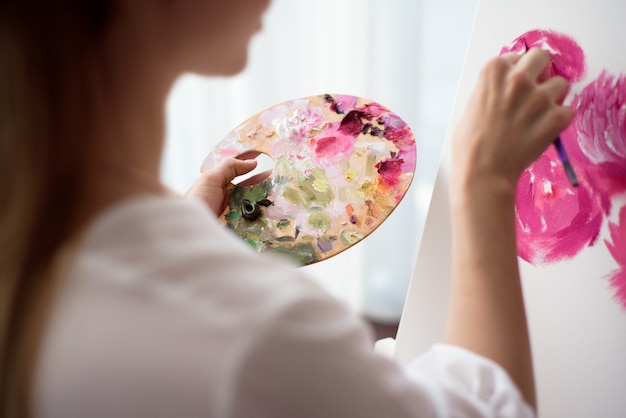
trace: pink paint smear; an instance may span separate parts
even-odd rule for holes
[[[580,185],[577,189],[571,186],[565,174],[561,163],[554,149],[550,148],[521,175],[518,185],[516,207],[518,246],[518,253],[521,258],[534,265],[552,263],[573,257],[586,247],[594,244],[599,236],[603,218],[600,202],[586,182],[586,177],[579,176]]]
[[[379,161],[375,167],[380,175],[377,184],[385,193],[394,192],[400,182],[400,177],[406,172],[412,170],[416,162],[415,141],[406,122],[390,113],[388,109],[378,103],[368,103],[363,106],[357,107],[347,112],[339,124],[328,124],[325,129],[321,138],[317,139],[314,145],[315,149],[315,156],[320,163],[325,164],[341,160],[353,152],[355,139],[361,134],[365,132],[378,137],[383,136],[394,144],[397,149],[389,158]],[[340,95],[331,105],[334,111],[343,114],[343,109],[348,108]],[[398,202],[402,199],[402,194],[398,193],[394,196]]]
[[[605,240],[606,245],[613,257],[617,262],[619,267],[607,275],[611,285],[615,290],[615,298],[626,310],[626,206],[624,206],[620,209],[618,224],[609,223],[610,240]]]
[[[560,75],[570,82],[580,81],[585,73],[585,57],[582,49],[575,40],[564,34],[549,30],[532,30],[525,33],[500,50],[500,54],[508,52],[525,52],[534,47],[538,47],[548,52],[551,57],[551,67],[550,76]]]

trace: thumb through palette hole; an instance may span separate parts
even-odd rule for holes
[[[274,168],[274,160],[267,154],[259,152],[255,152],[253,153],[246,153],[239,156],[240,159],[254,158],[257,162],[255,169],[248,173],[237,178],[236,185],[249,186],[259,184],[270,176]]]

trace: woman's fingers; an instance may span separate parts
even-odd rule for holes
[[[562,104],[568,90],[568,82],[562,77],[543,77],[545,73],[550,71],[550,54],[535,47],[522,55],[518,53],[510,53],[494,58],[486,63],[463,116],[455,132],[456,142],[454,155],[460,172],[467,176],[473,175],[477,172],[494,174],[508,179],[513,186],[517,184],[517,179],[522,170],[538,157],[571,121],[573,116],[572,110]]]
[[[522,57],[523,55],[522,53],[514,52],[510,52],[500,55],[501,56],[499,57],[511,65],[513,65],[517,64]]]
[[[547,94],[550,101],[561,105],[567,93],[569,88],[569,84],[565,78],[559,76],[555,76],[548,79],[542,83],[539,88],[544,90]]]
[[[240,186],[251,186],[257,184],[266,179],[271,175],[272,171],[271,169],[259,173],[254,175],[247,179],[237,184]]]
[[[248,173],[253,170],[257,165],[257,161],[253,159],[247,159],[243,160],[236,158],[226,158],[220,162],[217,166],[202,173],[202,178],[205,178],[208,183],[213,187],[226,187],[237,177]]]
[[[201,198],[217,216],[224,210],[226,203],[226,194],[228,189],[232,187],[231,182],[237,177],[250,172],[257,166],[257,161],[253,159],[249,159],[243,160],[235,158],[227,158],[214,168],[204,171],[201,175],[194,183],[191,188],[186,194],[186,196]]]
[[[549,54],[545,51],[539,48],[532,48],[522,56],[516,65],[516,71],[521,71],[526,73],[533,80],[539,80],[540,76],[544,73],[551,59]]]
[[[224,186],[233,181],[237,177],[248,173],[254,169],[257,165],[257,161],[253,159],[242,160],[234,158],[228,158],[223,161],[216,167],[218,171],[223,177],[223,181],[222,185]]]
[[[572,109],[568,107],[559,105],[556,105],[546,113],[543,118],[539,119],[537,126],[539,127],[540,132],[544,132],[544,136],[549,145],[562,131],[566,129],[573,119],[574,113]]]

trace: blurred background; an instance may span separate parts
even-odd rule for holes
[[[167,103],[168,130],[162,176],[167,185],[183,194],[197,177],[203,157],[232,129],[251,116],[268,107],[287,100],[324,93],[360,96],[379,102],[404,119],[412,129],[416,138],[418,157],[414,180],[405,198],[387,220],[367,238],[339,255],[303,269],[335,295],[373,323],[393,326],[398,324],[413,269],[466,49],[478,0],[274,0],[264,18],[262,31],[252,40],[247,68],[240,74],[231,78],[206,78],[187,74],[176,83]],[[271,166],[271,162],[260,161],[261,167]]]

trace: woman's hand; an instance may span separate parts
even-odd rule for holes
[[[523,170],[541,154],[569,124],[574,116],[572,110],[561,104],[568,90],[568,82],[562,77],[549,77],[550,57],[548,53],[538,48],[533,48],[523,55],[512,53],[493,58],[484,66],[475,89],[471,96],[465,113],[458,125],[454,136],[453,165],[458,175],[454,179],[462,182],[479,180],[475,176],[485,176],[504,180],[514,189]]]
[[[203,172],[185,195],[188,197],[197,197],[203,200],[217,217],[225,210],[227,202],[227,196],[229,188],[232,187],[232,182],[236,177],[251,172],[257,165],[257,161],[253,159],[245,159],[227,158],[214,168]]]

